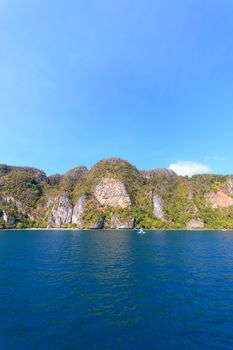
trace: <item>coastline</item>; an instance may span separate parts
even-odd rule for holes
[[[22,229],[12,228],[9,228],[5,229],[0,229],[0,232],[9,231],[95,231],[133,231],[133,232],[138,230],[140,228],[134,229],[129,229],[125,228],[123,229],[119,229],[113,228],[115,229],[105,228],[101,229],[89,228],[80,229],[76,228],[28,228]],[[226,232],[233,231],[233,227],[232,229],[216,228],[208,228],[196,229],[178,228],[174,229],[170,228],[165,229],[165,228],[161,229],[145,229],[146,233],[148,231],[186,231],[190,232],[213,231],[219,231]]]

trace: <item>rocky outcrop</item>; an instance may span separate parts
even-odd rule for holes
[[[61,227],[68,224],[73,224],[79,228],[84,227],[82,216],[83,213],[86,208],[87,200],[85,195],[82,195],[77,201],[73,208],[70,199],[68,195],[64,195],[55,199],[55,201],[49,198],[46,204],[47,207],[52,206],[51,212],[48,218],[48,227],[60,228]],[[103,218],[99,218],[93,226],[92,224],[90,228],[103,228]]]
[[[105,223],[105,227],[113,229],[130,229],[134,228],[134,224],[135,222],[134,218],[130,217],[126,219],[124,219],[120,218],[117,214],[111,214],[110,219]]]
[[[60,228],[63,224],[67,224],[71,223],[72,219],[72,207],[68,195],[63,195],[58,198],[52,208],[51,213],[48,219],[48,227],[53,227]]]
[[[72,219],[72,223],[76,225],[78,227],[82,227],[83,225],[82,215],[86,207],[86,196],[84,195],[82,195],[78,200],[75,205],[73,209]]]
[[[63,177],[62,175],[58,174],[55,174],[48,176],[48,181],[49,185],[53,186],[58,185],[59,185]]]
[[[5,175],[13,171],[19,171],[24,172],[31,176],[33,176],[36,181],[39,182],[43,182],[47,181],[47,178],[45,172],[40,170],[36,168],[30,167],[24,167],[12,166],[4,164],[0,164],[0,175]]]
[[[232,196],[233,196],[233,175],[229,175],[228,177],[227,175],[226,185],[226,189],[228,193]]]
[[[162,169],[143,170],[141,170],[141,173],[145,178],[150,179],[157,175],[158,175],[167,179],[167,180],[171,180],[174,176],[178,176],[177,175],[173,170],[165,168],[160,168]]]
[[[191,192],[189,192],[187,196],[188,201],[192,201],[193,199],[193,193]]]
[[[0,204],[1,206],[4,202],[8,204],[13,203],[15,204],[19,212],[22,212],[23,208],[22,210],[22,203],[20,201],[14,200],[16,199],[12,196],[7,194],[4,194],[0,195]]]
[[[220,190],[215,193],[213,192],[208,195],[207,198],[211,204],[211,205],[213,209],[222,208],[226,208],[233,205],[233,199],[232,197],[228,195],[224,192]]]
[[[93,229],[100,229],[104,228],[104,217],[102,214],[97,221],[93,224],[88,227],[88,228]]]
[[[202,219],[200,218],[196,218],[198,219],[192,219],[186,223],[187,230],[188,229],[194,230],[197,229],[203,229],[204,227],[204,223]]]
[[[94,195],[97,200],[100,204],[104,206],[108,206],[126,208],[130,206],[131,204],[130,198],[127,192],[123,183],[117,179],[113,178],[105,178],[95,187],[94,191]]]
[[[163,201],[161,197],[157,194],[153,194],[153,200],[154,212],[154,216],[159,219],[162,219],[164,215],[163,206]]]
[[[14,225],[16,221],[15,217],[14,216],[10,214],[5,211],[3,211],[3,221],[8,225]]]
[[[76,167],[68,171],[64,176],[64,177],[68,177],[73,178],[77,180],[81,178],[82,177],[87,174],[88,170],[87,167],[83,166],[80,166]]]

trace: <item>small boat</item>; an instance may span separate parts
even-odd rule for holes
[[[145,234],[147,232],[144,231],[142,227],[141,227],[138,232],[138,234]]]

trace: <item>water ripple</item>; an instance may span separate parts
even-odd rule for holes
[[[101,349],[206,349],[233,349],[233,232],[218,232],[152,231],[143,236],[137,235],[135,231],[62,231],[5,231],[0,233],[0,349],[6,350]]]

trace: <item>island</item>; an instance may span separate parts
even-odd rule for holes
[[[62,175],[58,174],[48,176],[41,170],[30,167],[22,167],[0,164],[0,229],[51,228],[104,229],[132,229],[136,227],[143,227],[147,229],[202,229],[206,228],[219,229],[233,229],[233,175],[225,175],[205,174],[188,177],[179,176],[173,171],[169,169],[139,170],[127,161],[117,158],[109,158],[100,161],[89,170],[84,166],[79,166]]]

